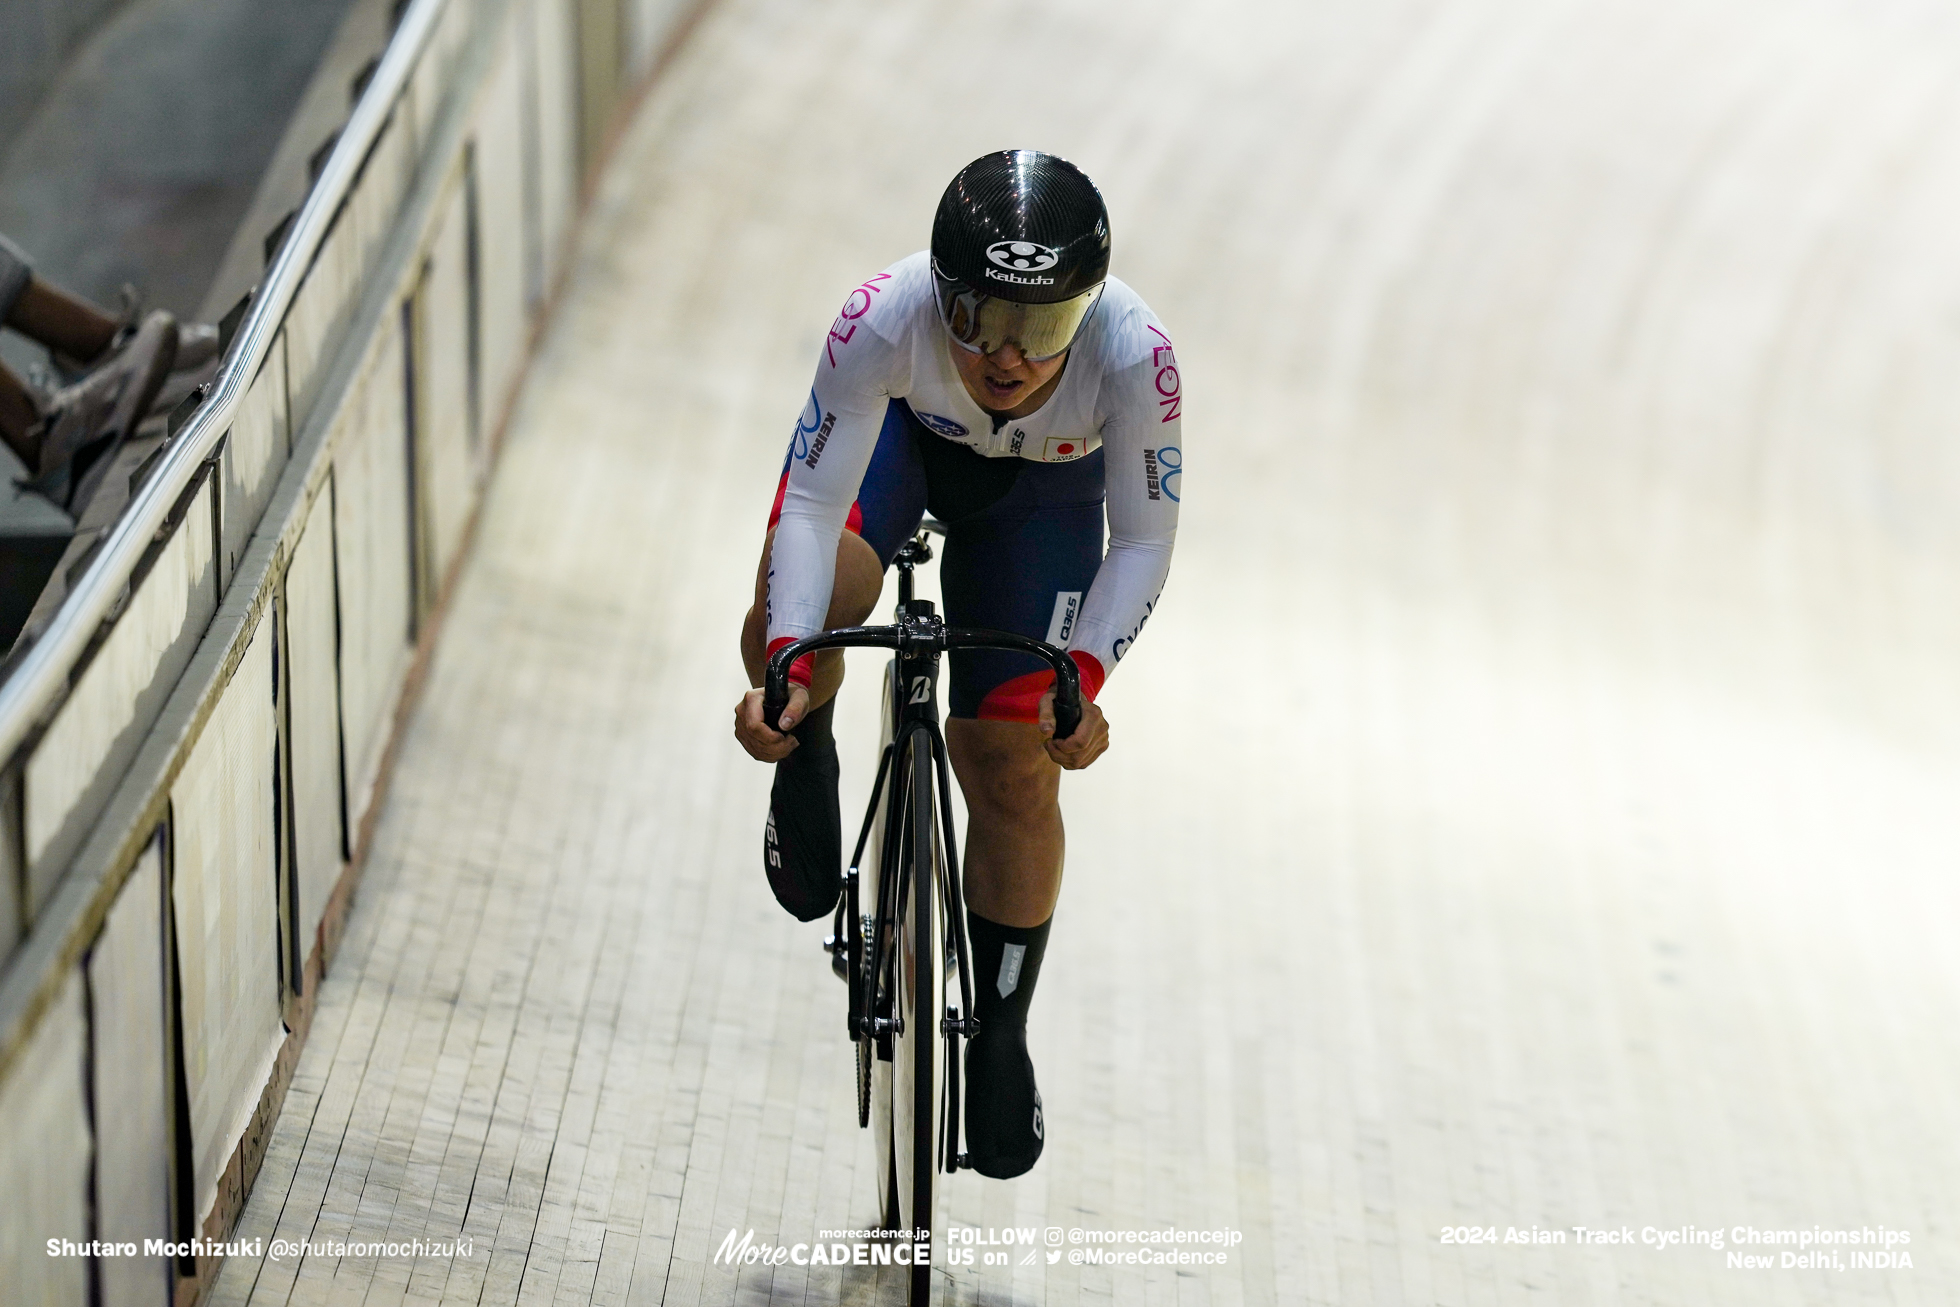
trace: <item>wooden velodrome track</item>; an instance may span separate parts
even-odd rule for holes
[[[1935,3],[1820,0],[953,5],[934,0],[722,0],[657,87],[620,151],[525,396],[404,752],[354,918],[241,1230],[250,1238],[471,1240],[469,1257],[234,1258],[216,1288],[219,1304],[893,1302],[899,1285],[867,1269],[711,1266],[728,1230],[790,1244],[872,1219],[871,1147],[855,1127],[842,1001],[816,943],[768,898],[758,864],[767,774],[729,740],[737,630],[782,449],[834,308],[861,277],[924,245],[938,189],[982,150],[1031,143],[1082,162],[1110,199],[1117,271],[1154,305],[1178,343],[1187,394],[1183,538],[1159,614],[1105,695],[1117,748],[1065,788],[1070,868],[1030,1035],[1050,1122],[1047,1156],[1023,1181],[954,1180],[944,1213],[959,1228],[1237,1229],[1229,1264],[1178,1271],[1055,1264],[947,1269],[946,1301],[1269,1304],[1932,1304],[1956,1301],[1960,1078],[1960,439],[1960,18]],[[1907,1229],[1912,1269],[1731,1269],[1727,1249],[1642,1247],[1642,1229],[1878,1229]],[[1631,1229],[1633,1246],[1445,1245],[1454,1228]],[[847,689],[847,765],[868,758],[870,661]]]

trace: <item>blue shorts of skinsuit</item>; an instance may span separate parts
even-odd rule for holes
[[[1016,458],[988,458],[932,433],[902,399],[890,400],[877,445],[847,523],[874,550],[885,569],[928,511],[949,528],[940,559],[940,582],[947,625],[1003,630],[1060,644],[1100,566],[1104,545],[1104,461],[1101,449],[1070,463],[1044,464]],[[1046,665],[1030,656],[996,651],[960,650],[951,653],[949,712],[955,718],[1030,719],[987,696],[1007,682],[1044,671]],[[776,523],[788,474],[787,457],[769,525]]]

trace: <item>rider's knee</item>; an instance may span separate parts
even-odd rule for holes
[[[840,538],[831,602],[826,624],[832,629],[863,624],[876,606],[883,587],[883,569],[874,550],[856,534],[847,531]]]
[[[990,816],[1009,819],[1039,815],[1058,804],[1059,768],[1045,755],[1037,728],[1025,723],[961,721],[949,724],[949,745],[969,808],[985,810]]]
[[[883,588],[883,569],[875,551],[855,533],[846,530],[840,537],[833,580],[831,601],[825,623],[827,630],[863,624],[875,608]],[[766,621],[770,566],[777,529],[773,527],[766,533],[764,547],[757,569],[754,600],[745,620],[745,637],[750,628],[761,629]]]

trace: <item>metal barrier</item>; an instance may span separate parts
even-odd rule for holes
[[[0,1189],[0,1294],[8,1302],[90,1302],[160,1304],[203,1293],[221,1259],[205,1250],[115,1258],[49,1255],[48,1240],[170,1243],[223,1236],[241,1208],[312,1013],[313,992],[339,933],[412,660],[456,563],[583,190],[630,88],[683,29],[700,0],[414,0],[271,265],[211,393],[182,427],[47,629],[0,687]]]

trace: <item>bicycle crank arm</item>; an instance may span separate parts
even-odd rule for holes
[[[848,984],[852,976],[851,944],[846,934],[847,910],[855,900],[855,883],[858,872],[856,866],[851,866],[842,879],[842,889],[830,932],[823,939],[824,950],[830,955],[833,973]]]

